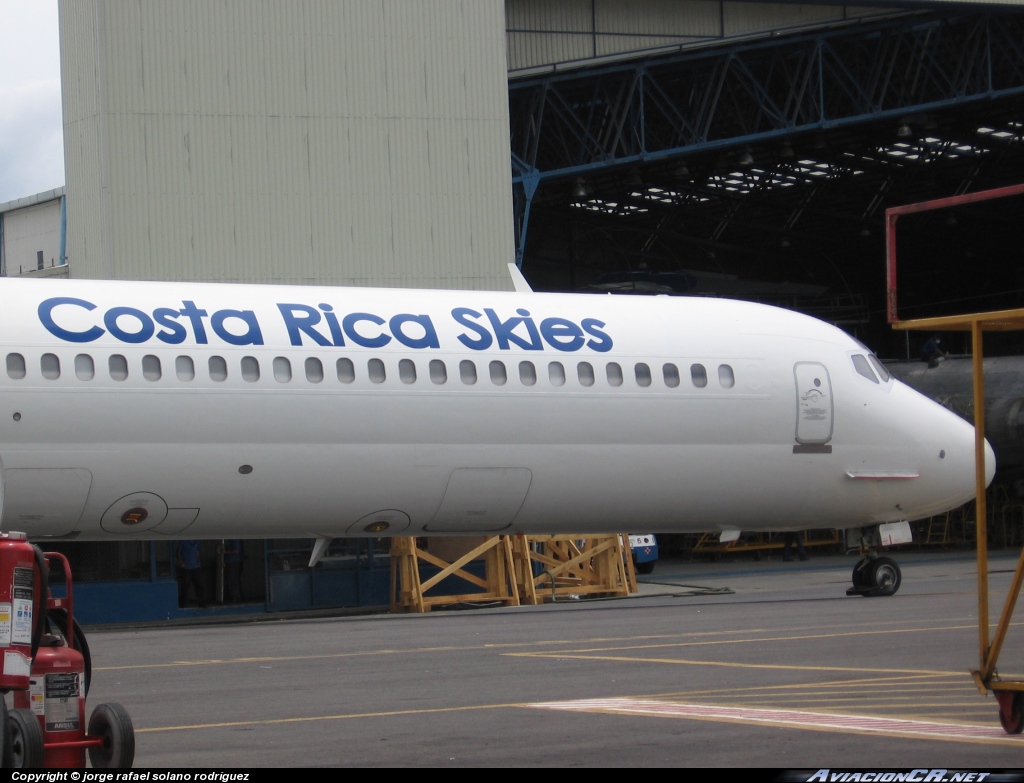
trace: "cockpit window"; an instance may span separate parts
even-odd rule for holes
[[[853,354],[852,358],[855,368],[859,374],[876,384],[880,382],[873,372],[866,356],[862,354]]]
[[[869,353],[868,358],[882,380],[884,382],[888,382],[891,376],[889,372],[875,355]]]

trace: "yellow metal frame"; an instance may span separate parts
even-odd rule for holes
[[[784,548],[784,537],[766,538],[763,533],[745,534],[733,541],[721,542],[719,533],[702,533],[691,551],[695,553],[709,553],[714,554],[740,552],[760,552]],[[840,544],[840,531],[832,529],[817,531],[809,529],[802,531],[804,547],[825,546],[834,546]]]
[[[985,474],[985,425],[983,357],[983,332],[1024,330],[1024,309],[1017,309],[964,315],[899,321],[892,324],[896,330],[970,331],[972,337],[975,440],[976,519],[978,575],[979,640],[980,666],[970,673],[983,696],[989,692],[1024,691],[1024,680],[1003,680],[997,673],[998,658],[1009,627],[1024,578],[1024,548],[1021,553],[994,636],[990,638],[986,491]]]

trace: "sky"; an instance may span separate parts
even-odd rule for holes
[[[0,203],[61,187],[65,185],[60,82],[60,66],[57,0],[0,0]]]

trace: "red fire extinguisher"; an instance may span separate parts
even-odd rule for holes
[[[0,692],[28,690],[32,660],[41,635],[45,564],[41,550],[29,543],[23,532],[0,533],[0,654],[2,661],[0,668]]]
[[[84,634],[74,619],[70,565],[62,554],[51,552],[44,555],[42,574],[48,561],[60,561],[65,575],[65,598],[46,597],[46,614],[36,622],[44,631],[37,636],[27,687],[14,690],[13,707],[8,717],[7,745],[4,749],[4,767],[84,768],[87,750],[93,767],[130,767],[134,757],[134,733],[130,718],[122,706],[113,703],[100,705],[94,710],[87,728],[85,718],[85,703],[91,677],[91,660]]]

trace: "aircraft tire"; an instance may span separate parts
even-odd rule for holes
[[[637,574],[645,575],[653,573],[656,561],[650,561],[642,563],[635,563],[635,570]]]
[[[1017,691],[1013,693],[1012,698],[1008,700],[1010,703],[1010,708],[1008,714],[1004,712],[1002,698],[1000,701],[1000,707],[999,714],[1000,722],[1004,730],[1008,734],[1020,734],[1024,729],[1024,692]]]
[[[900,587],[902,579],[901,570],[895,561],[886,557],[873,558],[865,567],[864,570],[866,585],[869,589],[868,596],[877,597],[894,595]]]

